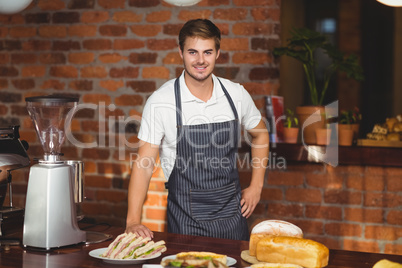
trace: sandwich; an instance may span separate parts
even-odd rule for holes
[[[212,259],[220,262],[224,264],[228,263],[227,262],[227,256],[222,254],[218,254],[210,252],[199,252],[191,251],[189,252],[182,252],[177,254],[176,257],[177,259],[188,260],[199,260],[201,259],[208,260]]]
[[[165,241],[162,240],[157,242],[152,241],[150,237],[142,237],[132,233],[124,233],[114,238],[116,239],[112,242],[101,256],[106,258],[115,259],[136,259],[147,258],[155,256],[166,251]]]
[[[165,268],[229,268],[226,264],[227,260],[227,256],[222,254],[218,254],[210,252],[196,252],[193,251],[189,252],[183,252],[176,254],[176,259],[166,259],[161,262],[161,265]]]

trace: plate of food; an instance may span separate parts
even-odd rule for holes
[[[158,258],[162,253],[166,251],[165,241],[161,240],[157,242],[152,241],[152,239],[148,237],[144,238],[136,235],[132,233],[123,233],[115,238],[115,239],[108,247],[96,249],[89,252],[89,255],[94,258],[99,259],[105,262],[113,264],[140,264],[152,259]]]
[[[229,266],[236,264],[236,259],[227,256],[222,254],[218,254],[210,252],[199,252],[192,251],[188,252],[182,252],[175,255],[170,255],[163,258],[162,259],[162,264],[167,262],[170,260],[178,260],[180,263],[180,260],[187,260],[185,261],[192,260],[200,261],[210,260],[214,260],[224,264],[224,265]]]

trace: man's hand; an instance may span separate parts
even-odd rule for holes
[[[132,225],[127,225],[125,232],[128,233],[132,232],[138,236],[144,237],[148,237],[153,238],[153,233],[150,229],[145,226],[141,224],[130,224]]]
[[[241,205],[241,212],[243,216],[243,217],[248,218],[250,217],[258,203],[260,199],[261,193],[261,188],[255,187],[249,187],[243,190],[242,191],[242,198],[240,203]]]

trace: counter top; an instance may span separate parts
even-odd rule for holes
[[[63,267],[85,267],[89,268],[94,267],[142,267],[142,264],[132,265],[118,265],[106,263],[98,259],[89,256],[89,252],[95,249],[107,247],[112,240],[99,243],[87,245],[83,244],[56,249],[49,252],[34,251],[18,246],[12,246],[6,251],[3,245],[0,254],[0,267],[21,267],[25,268],[36,267],[58,268]],[[173,234],[162,232],[155,232],[154,241],[166,240],[167,251],[162,256],[146,262],[150,264],[160,264],[162,257],[174,254],[183,251],[207,251],[225,254],[233,258],[238,262],[230,267],[247,267],[251,265],[240,258],[241,251],[248,249],[248,242],[225,239],[218,239],[205,237]],[[384,258],[396,262],[402,263],[402,255],[393,255],[369,253],[339,250],[330,250],[330,256],[328,268],[371,268],[378,261]],[[92,231],[101,232],[113,235],[113,239],[125,230],[122,228],[98,225],[96,226],[91,226],[85,230]]]

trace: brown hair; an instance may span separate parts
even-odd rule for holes
[[[179,45],[181,50],[183,51],[185,41],[187,37],[199,37],[203,39],[214,39],[215,43],[215,47],[217,51],[220,49],[221,32],[217,26],[207,19],[194,19],[186,22],[180,31],[179,36]]]

